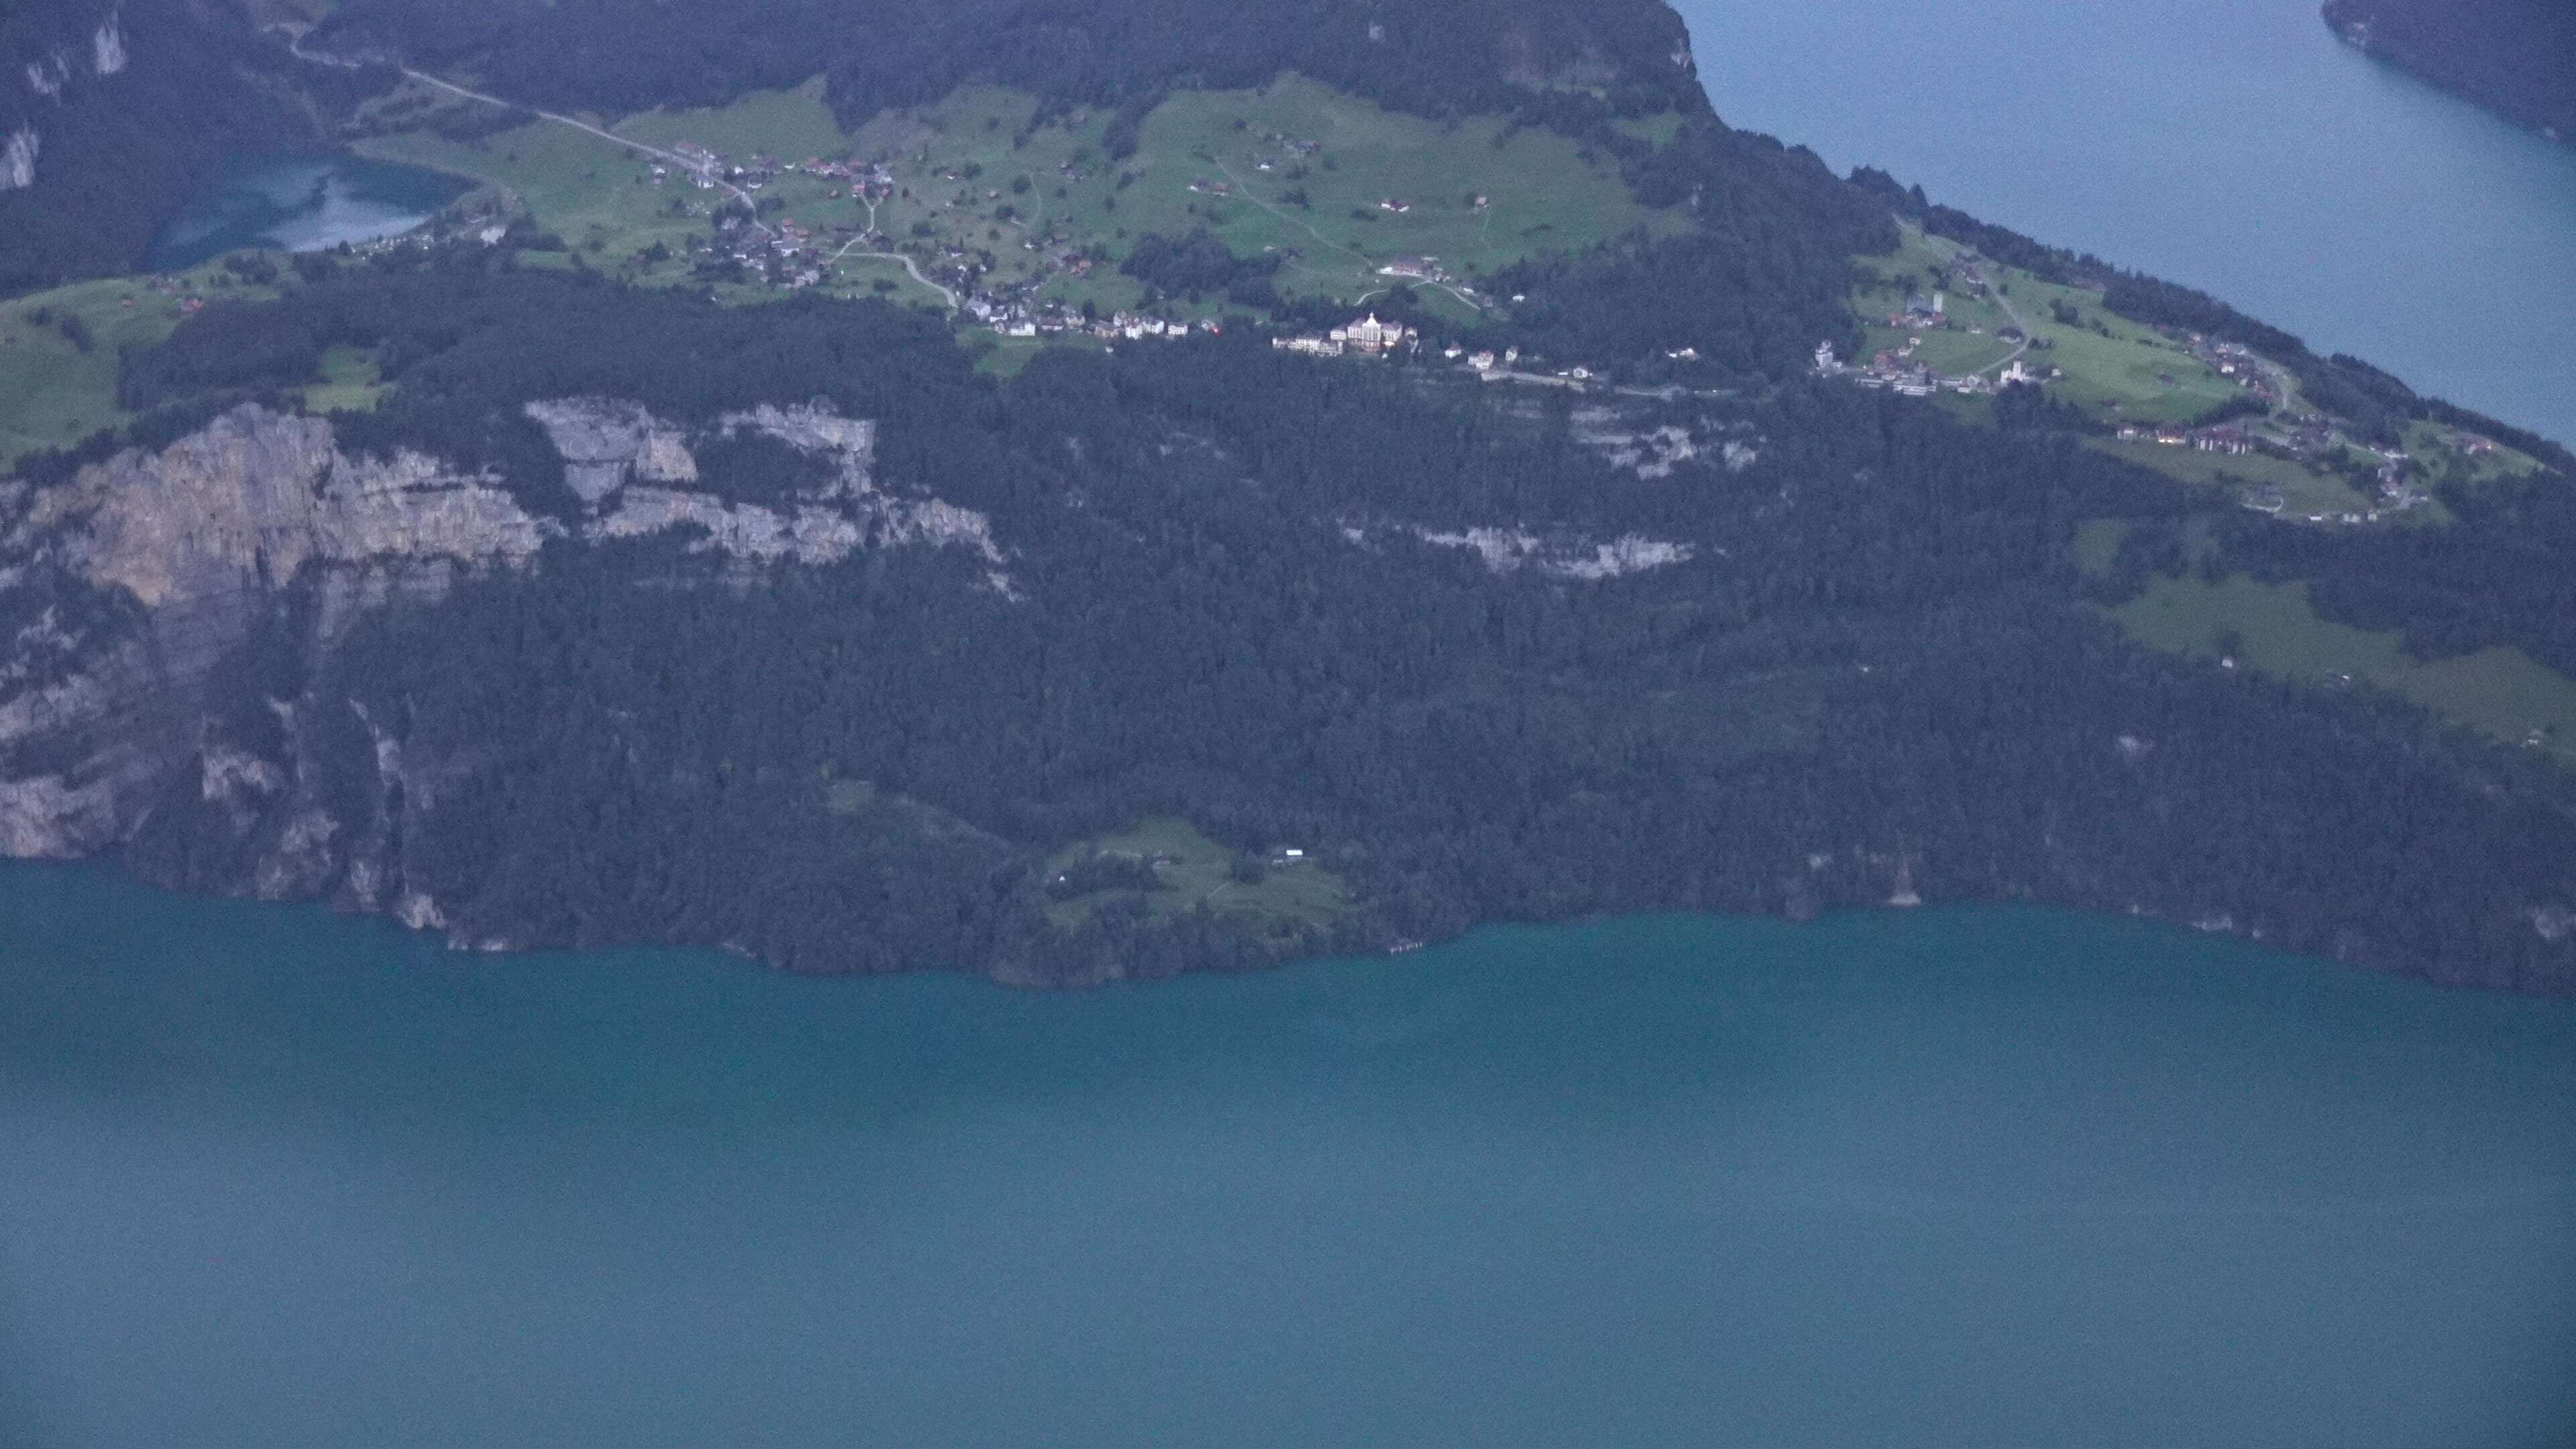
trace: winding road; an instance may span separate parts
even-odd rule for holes
[[[666,161],[694,174],[702,175],[753,211],[751,224],[765,235],[773,234],[768,226],[757,219],[757,204],[747,191],[705,166],[679,154],[624,137],[570,116],[531,108],[530,113],[543,120],[564,125],[619,146]],[[938,294],[951,313],[961,309],[961,302],[955,291],[925,275],[913,258],[896,252],[854,251],[858,243],[855,238],[825,261],[830,266],[851,255],[899,262],[915,282]],[[508,109],[511,103],[403,65],[403,75],[463,98]],[[870,229],[874,229],[875,204],[869,201]]]
[[[739,201],[752,212],[751,224],[765,235],[773,234],[769,227],[758,220],[756,200],[746,191],[715,172],[711,166],[703,166],[677,153],[625,138],[571,116],[530,108],[519,107],[503,99],[468,88],[407,65],[396,64],[401,75],[473,102],[506,110],[523,109],[540,119],[569,127],[627,149],[668,162],[693,174],[701,175]],[[365,62],[304,49],[300,35],[286,34],[288,48],[296,59],[342,69],[362,69]]]
[[[505,109],[526,109],[541,120],[567,126],[619,146],[666,161],[690,173],[703,176],[752,211],[751,224],[766,236],[772,229],[758,220],[756,200],[746,191],[715,172],[714,167],[697,163],[682,155],[623,137],[570,116],[531,108],[520,108],[500,98],[478,92],[406,65],[399,67],[404,76],[469,100]]]
[[[845,257],[854,255],[864,259],[879,259],[899,262],[917,283],[938,293],[952,313],[960,309],[961,304],[954,290],[925,276],[912,257],[896,252],[868,251],[853,251],[860,243],[855,237],[824,261],[827,266],[836,264]],[[873,206],[870,216],[873,222]]]

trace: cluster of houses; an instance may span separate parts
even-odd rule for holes
[[[1089,317],[1053,301],[1035,302],[1025,299],[1000,300],[980,294],[965,300],[962,309],[995,332],[1013,338],[1089,337],[1100,341],[1139,340],[1178,340],[1194,333],[1212,336],[1222,334],[1222,324],[1212,320],[1171,320],[1123,311],[1104,317]]]
[[[792,217],[770,225],[747,224],[732,214],[719,218],[714,241],[699,248],[703,256],[725,256],[771,283],[793,289],[816,285],[824,279],[827,261],[821,253],[822,240]],[[831,233],[837,239],[855,238],[858,228],[844,226]]]
[[[2120,441],[2146,441],[2166,446],[2187,447],[2200,451],[2242,456],[2257,451],[2257,436],[2242,427],[2227,425],[2193,428],[2177,422],[2157,426],[2123,425],[2115,431]]]
[[[2059,376],[2061,370],[2051,367],[2044,373],[2031,370],[2017,358],[1994,378],[1981,373],[1946,375],[1913,358],[1910,345],[1899,352],[1881,348],[1867,363],[1847,364],[1840,360],[1829,340],[1819,344],[1814,355],[1814,370],[1818,377],[1846,380],[1864,388],[1891,390],[1905,396],[1928,397],[1944,391],[1962,395],[1990,395],[2012,385],[2040,385]]]
[[[1402,256],[1390,260],[1376,269],[1378,275],[1401,280],[1445,284],[1455,280],[1439,263],[1437,258],[1426,256]]]
[[[2193,333],[2185,344],[2190,355],[2250,392],[2268,408],[2278,408],[2285,402],[2256,352],[2242,344],[2213,341]]]

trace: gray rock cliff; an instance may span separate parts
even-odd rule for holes
[[[374,729],[381,802],[362,819],[333,813],[308,767],[307,720],[349,702],[271,697],[255,731],[214,706],[230,661],[253,640],[285,634],[309,662],[321,659],[363,614],[403,602],[436,602],[464,577],[543,566],[543,552],[691,529],[689,548],[746,569],[829,564],[863,548],[909,544],[966,549],[983,566],[988,587],[1010,593],[1004,557],[982,515],[933,499],[890,496],[873,482],[874,424],[810,408],[763,408],[721,419],[714,432],[751,428],[832,462],[829,484],[777,508],[732,501],[702,486],[690,431],[615,399],[538,403],[528,409],[556,444],[583,511],[567,521],[532,514],[498,477],[405,449],[382,456],[346,452],[328,421],[243,405],[157,452],[131,448],[50,487],[0,479],[0,855],[64,859],[119,847],[179,800],[198,829],[230,837],[240,863],[214,885],[271,898],[326,898],[437,927],[438,905],[404,886],[397,822],[381,800],[425,811],[474,761],[410,758],[389,732]]]

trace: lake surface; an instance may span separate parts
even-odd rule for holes
[[[2316,0],[2160,0],[2154,4],[2054,3],[2032,0],[1677,0],[1714,106],[1727,121],[1811,146],[1838,170],[1872,163],[1969,212],[2046,240],[2199,287],[2303,337],[2318,351],[2355,353],[2434,393],[2576,444],[2576,368],[2566,361],[2576,325],[2576,149],[2547,142],[2342,45],[2320,22]]]
[[[156,894],[99,871],[10,865],[0,883],[0,1443],[74,1449],[372,1446],[1913,1445],[2562,1449],[2576,1433],[2576,1003],[2453,993],[2137,923],[2028,911],[1936,911],[1785,924],[1688,917],[1496,932],[1404,957],[1071,996],[1019,994],[963,980],[805,981],[679,952],[498,959],[450,954],[374,921]]]
[[[185,268],[233,250],[258,246],[302,253],[407,233],[472,188],[471,183],[440,172],[348,156],[283,154],[239,159],[222,170],[199,197],[157,237],[147,262],[155,271]]]

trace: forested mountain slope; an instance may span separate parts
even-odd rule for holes
[[[316,112],[333,110],[371,83],[363,76],[294,64],[281,43],[259,33],[244,0],[34,0],[0,11],[0,295],[139,267],[154,234],[208,170],[232,149],[320,143]]]
[[[2445,978],[2551,989],[2573,981],[2564,921],[2576,836],[2566,777],[2377,701],[2266,685],[2126,647],[2088,611],[2067,548],[2085,518],[2170,528],[2188,509],[2174,484],[2054,438],[1963,426],[1911,401],[1800,382],[1761,399],[1621,403],[1618,430],[1679,429],[1709,459],[1650,474],[1618,461],[1605,418],[1418,373],[1289,358],[1250,337],[1041,358],[1008,384],[977,376],[941,327],[883,304],[787,303],[748,310],[513,268],[504,252],[367,268],[263,306],[213,309],[128,370],[159,432],[109,464],[45,466],[10,496],[18,691],[0,813],[20,854],[111,848],[154,879],[391,909],[469,940],[536,945],[665,939],[731,946],[808,970],[963,965],[1023,980],[1082,981],[1426,937],[1480,920],[1675,906],[1802,913],[1900,898],[2041,898],[2199,921]],[[1055,882],[1062,847],[1155,815],[1183,816],[1263,870],[1330,870],[1350,903],[1321,917],[1157,908],[1151,875]],[[319,348],[367,337],[400,373],[384,408],[307,431],[246,397],[305,376]]]
[[[2576,143],[2576,7],[2559,0],[2325,0],[2324,16],[2337,32],[2373,54],[2383,56],[2437,84],[2556,139]]]
[[[1555,86],[1602,92],[1622,112],[1704,108],[1679,18],[1657,0],[1614,0],[1578,6],[1551,0],[1294,0],[1253,6],[1225,0],[1095,0],[1039,5],[1020,0],[887,0],[858,7],[836,0],[429,0],[344,0],[313,42],[341,53],[392,52],[424,67],[458,67],[514,101],[621,113],[661,105],[707,105],[745,90],[795,85],[820,71],[845,122],[891,106],[929,102],[972,80],[1021,87],[1067,103],[1117,104],[1179,82],[1211,89],[1256,84],[1288,68],[1402,109],[1435,114],[1504,110],[1541,100]]]
[[[2545,739],[2503,745],[2352,680],[2305,684],[2132,643],[2109,611],[2192,581],[2298,585],[2337,627],[2399,630],[2427,658],[2489,648],[2576,673],[2569,459],[2188,292],[2071,257],[1715,120],[1660,6],[1311,0],[872,7],[692,3],[351,0],[304,48],[439,67],[521,103],[614,111],[826,76],[846,117],[990,80],[1139,122],[1174,91],[1300,71],[1419,115],[1482,109],[1555,131],[1652,220],[1579,249],[1533,248],[1444,303],[1368,269],[1369,305],[1428,339],[1391,357],[1297,354],[1272,344],[1348,316],[1312,296],[996,354],[953,310],[740,279],[745,233],[785,225],[785,203],[581,155],[572,178],[646,203],[710,261],[649,288],[604,276],[616,256],[517,220],[370,255],[245,265],[208,303],[116,359],[121,428],[22,459],[0,487],[0,844],[15,855],[109,854],[156,881],[384,911],[475,946],[701,943],[808,970],[963,969],[1068,984],[1415,942],[1481,922],[1663,907],[1810,913],[1893,902],[2032,899],[2153,915],[2456,982],[2576,990],[2576,782]],[[1859,266],[1937,232],[2033,277],[2086,280],[2083,309],[2258,346],[2362,448],[2479,427],[2527,457],[2439,477],[2440,522],[2307,530],[2104,450],[2102,419],[2027,387],[1962,400],[1866,391],[1809,361],[1818,343],[1857,347]],[[1208,231],[1142,248],[1157,287],[1227,274]],[[1018,194],[947,166],[937,209]],[[1119,178],[1084,224],[1123,238]],[[1006,243],[1000,210],[949,247]],[[809,185],[856,212],[851,171]]]

